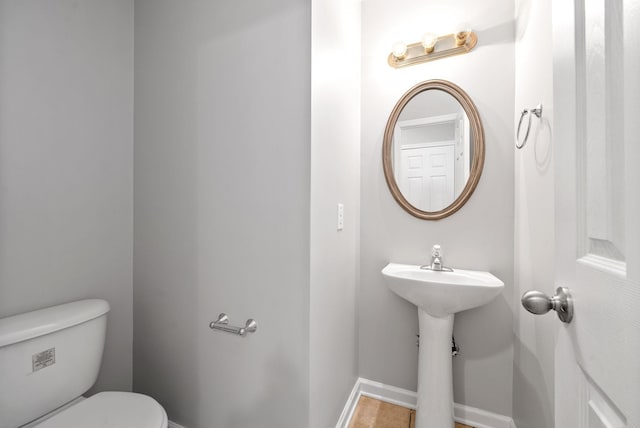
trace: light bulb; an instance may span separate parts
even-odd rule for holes
[[[431,53],[434,49],[437,41],[437,37],[435,34],[431,33],[425,33],[422,38],[421,42],[424,49],[426,53]]]
[[[393,45],[392,50],[392,52],[393,56],[397,59],[403,59],[405,56],[407,52],[407,45],[403,42],[397,42]]]
[[[461,46],[465,44],[468,36],[471,32],[472,31],[469,24],[467,23],[460,23],[456,26],[457,30],[455,33],[455,36],[456,46]]]

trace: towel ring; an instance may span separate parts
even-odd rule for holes
[[[542,104],[538,104],[535,108],[530,110],[526,109],[522,111],[517,130],[516,137],[516,149],[522,149],[526,145],[529,135],[531,127],[532,118],[532,114],[536,116],[537,118],[541,118],[542,114]],[[521,127],[524,119],[528,114],[528,119],[527,130],[521,143],[519,139]]]

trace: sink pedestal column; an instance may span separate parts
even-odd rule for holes
[[[430,315],[422,309],[418,307],[420,339],[418,375],[418,390],[415,428],[454,428],[453,409],[452,357],[451,348],[451,340],[453,328],[454,314],[447,315],[443,317],[435,317]]]

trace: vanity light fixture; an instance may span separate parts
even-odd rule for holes
[[[454,55],[462,54],[470,52],[477,45],[477,35],[470,29],[464,29],[451,34],[440,36],[430,33],[425,33],[420,42],[409,44],[398,42],[393,45],[392,51],[388,57],[388,63],[391,67],[396,68],[422,63]]]

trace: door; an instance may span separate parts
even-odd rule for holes
[[[572,323],[562,325],[556,346],[555,361],[555,419],[557,428],[640,427],[640,53],[640,0],[553,0],[554,84],[554,152],[556,156],[555,228],[556,232],[556,285],[569,288],[573,297],[575,314]]]
[[[401,147],[400,166],[400,188],[407,199],[413,206],[425,211],[438,211],[446,207],[455,200],[454,175],[454,168],[455,144],[436,146],[405,146]]]

